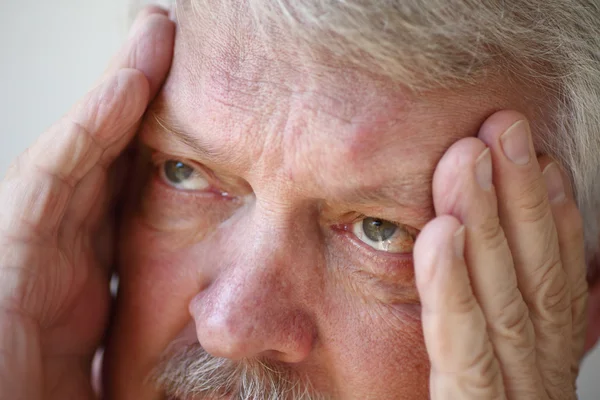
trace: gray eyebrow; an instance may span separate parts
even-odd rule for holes
[[[428,220],[434,217],[435,215],[431,190],[431,175],[423,173],[416,176],[412,176],[401,181],[396,181],[388,186],[383,186],[373,189],[354,188],[347,192],[341,194],[344,201],[350,204],[366,206],[370,206],[374,204],[388,208],[392,208],[401,207],[404,211],[411,210],[415,218]]]
[[[150,111],[154,121],[164,132],[169,134],[198,154],[199,157],[209,160],[219,160],[227,157],[222,152],[212,148],[207,143],[203,143],[201,139],[183,130],[170,124],[155,111]]]
[[[400,207],[406,210],[411,210],[418,219],[429,220],[435,216],[431,191],[432,179],[432,173],[425,172],[406,177],[400,181],[395,180],[393,185],[379,187],[374,189],[359,187],[351,188],[335,195],[336,202],[356,205],[369,206],[373,205],[391,207]],[[154,121],[162,130],[195,152],[201,159],[221,164],[225,164],[235,156],[224,152],[209,145],[205,142],[198,135],[194,135],[168,122],[152,109],[151,114]]]

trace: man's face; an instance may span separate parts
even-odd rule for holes
[[[349,399],[426,399],[429,368],[421,331],[419,298],[415,288],[411,250],[417,232],[433,215],[430,185],[436,163],[451,143],[462,137],[473,136],[487,115],[504,108],[516,108],[534,118],[520,88],[499,77],[488,76],[481,86],[412,94],[385,79],[342,64],[324,55],[319,62],[289,47],[268,51],[241,26],[229,30],[227,25],[195,26],[189,19],[180,23],[172,72],[148,114],[140,133],[142,147],[137,178],[141,186],[122,232],[122,240],[118,310],[108,354],[109,392],[115,399],[161,399],[166,395],[181,398],[241,398],[240,391],[269,399],[278,384],[298,397],[309,384],[314,397]]]

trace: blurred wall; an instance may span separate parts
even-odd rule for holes
[[[131,13],[127,0],[0,0],[0,175],[4,174],[11,160],[22,151],[44,130],[69,109],[71,105],[91,87],[101,74],[111,56],[125,37]],[[580,400],[600,400],[600,350],[596,350],[585,360],[579,381]]]

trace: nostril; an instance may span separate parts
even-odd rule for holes
[[[189,305],[189,310],[194,321],[197,340],[206,352],[216,357],[234,360],[262,357],[288,363],[297,363],[306,359],[312,350],[316,329],[314,322],[308,314],[288,299],[289,292],[282,293],[264,285],[264,279],[241,283],[223,278],[214,283],[206,290],[196,295]]]
[[[198,342],[211,356],[236,360],[248,358],[266,358],[287,363],[298,363],[304,361],[311,353],[315,336],[311,322],[303,313],[295,312],[286,313],[282,309],[280,314],[264,313],[260,311],[248,314],[224,313],[215,312],[208,315],[195,315],[195,325]]]
[[[249,326],[245,326],[242,321],[237,320],[229,315],[224,315],[214,314],[203,320],[196,320],[196,329],[198,340],[203,348],[210,354],[216,357],[238,360],[253,357],[264,351],[264,347],[259,335]]]
[[[276,361],[285,363],[290,364],[295,364],[300,363],[306,360],[309,356],[312,350],[312,345],[308,346],[302,344],[285,350],[269,350],[264,352],[259,356],[266,358]]]

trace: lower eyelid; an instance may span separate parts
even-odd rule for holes
[[[412,252],[402,253],[388,253],[373,249],[353,236],[351,232],[334,227],[333,232],[337,237],[332,244],[334,249],[343,253],[348,259],[349,268],[355,272],[369,275],[375,278],[401,286],[410,286],[414,285],[414,269]]]
[[[412,245],[410,250],[405,252],[400,253],[396,253],[381,251],[375,249],[370,246],[359,239],[353,232],[351,227],[346,224],[336,225],[331,226],[332,231],[339,235],[345,236],[345,240],[351,241],[354,245],[362,249],[363,252],[367,252],[371,253],[374,257],[381,258],[391,258],[404,257],[408,256],[412,257]]]
[[[169,197],[169,201],[176,201],[173,198],[177,197],[177,201],[219,201],[217,200],[230,202],[239,200],[238,198],[231,196],[224,192],[222,192],[213,187],[209,186],[204,190],[191,190],[179,189],[165,182],[161,175],[160,171],[156,171],[152,180],[151,185],[157,185],[164,193],[163,197]],[[161,199],[157,199],[159,202]]]
[[[406,246],[401,243],[394,245],[390,239],[382,242],[383,249],[379,249],[364,242],[364,240],[368,240],[372,242],[362,231],[355,232],[356,223],[361,221],[356,221],[349,225],[344,225],[344,230],[353,235],[360,243],[360,245],[368,247],[372,251],[391,255],[396,254],[403,254],[412,253],[412,249],[414,245],[416,234],[413,235],[410,228],[398,223],[394,223],[399,227],[391,239],[397,238],[398,235],[402,235],[403,239],[406,243]]]
[[[217,224],[229,218],[241,204],[240,199],[223,196],[219,193],[207,191],[203,192],[184,191],[175,189],[162,181],[157,173],[150,179],[142,193],[138,206],[143,219],[157,230],[163,232],[196,231],[204,226],[211,226]]]

